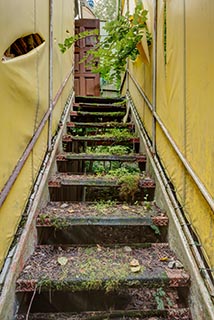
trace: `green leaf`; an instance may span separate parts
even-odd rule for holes
[[[68,258],[64,257],[58,257],[57,261],[61,266],[65,266],[67,264],[68,260]]]

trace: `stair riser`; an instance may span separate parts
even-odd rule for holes
[[[76,96],[75,99],[75,103],[87,103],[108,104],[112,104],[122,102],[120,103],[124,102],[124,99],[120,97],[105,97],[97,96],[99,97],[93,96],[94,97],[88,96]]]
[[[105,104],[107,105],[95,105],[85,104],[82,104],[78,105],[74,105],[73,108],[74,111],[81,111],[98,112],[109,112],[122,111],[126,111],[126,107],[122,106],[116,106]]]
[[[74,160],[70,160],[65,159],[61,160],[57,160],[57,166],[58,172],[62,172],[79,173],[93,173],[94,171],[94,163],[95,161],[98,162],[98,160],[78,160],[80,159]],[[107,162],[106,163],[105,169],[106,171],[104,172],[107,172],[112,169],[113,164],[117,164],[114,166],[119,168],[121,163],[121,161],[113,161],[112,160],[111,165],[109,161]],[[138,165],[140,171],[145,171],[146,167],[146,162],[139,162]],[[102,161],[103,164],[103,162],[101,159],[100,162]]]
[[[49,187],[50,201],[89,201],[110,200],[125,201],[132,203],[136,201],[142,201],[146,199],[148,201],[153,201],[154,199],[155,187],[149,188],[141,188],[141,192],[138,192],[132,199],[131,197],[123,198],[119,195],[119,187],[109,186],[111,187],[87,187],[87,191],[84,186],[74,186],[68,185],[70,186],[53,187]]]
[[[75,122],[113,122],[111,121],[118,122],[122,122],[123,120],[124,115],[125,117],[125,111],[123,115],[98,115],[94,114],[86,115],[72,115],[71,113],[70,120],[70,121]],[[127,121],[128,123],[130,119],[128,117]]]
[[[75,226],[64,227],[63,229],[58,229],[54,227],[43,227],[41,226],[37,227],[38,233],[39,245],[50,244],[78,244],[82,245],[95,244],[107,245],[118,244],[122,244],[127,245],[135,243],[143,243],[164,242],[166,241],[167,233],[167,227],[158,227],[160,234],[155,233],[151,226],[139,226],[135,225],[131,226],[123,226],[117,225],[113,226],[103,225],[77,225]],[[58,223],[58,228],[60,228],[60,223],[66,225],[66,221],[56,221],[56,226]]]
[[[64,139],[62,140],[63,150],[65,152],[71,152],[78,153],[85,152],[87,146],[94,147],[103,145],[106,146],[121,145],[126,146],[132,149],[133,151],[133,153],[139,153],[140,145],[139,141],[125,141],[107,140],[101,140],[95,141],[91,140],[85,141],[78,141],[72,140],[74,141],[68,141]]]
[[[134,132],[135,126],[133,123],[128,123],[108,122],[104,123],[103,121],[102,123],[98,122],[97,123],[93,121],[94,122],[85,123],[87,122],[67,122],[67,128],[71,128],[86,129],[104,129],[102,130],[109,129],[117,128],[120,129],[128,129]]]
[[[115,127],[106,127],[100,128],[96,127],[86,128],[79,128],[67,126],[67,133],[72,135],[73,136],[91,136],[108,134],[108,133],[113,131],[111,130]],[[129,129],[130,133],[133,133],[133,130],[129,128],[125,128],[126,129]],[[120,129],[124,129],[124,128],[118,128]]]
[[[159,303],[156,297],[158,298],[157,289],[124,289],[109,292],[101,291],[83,291],[72,293],[73,292],[52,291],[50,300],[50,292],[46,291],[42,291],[35,295],[31,309],[31,313],[40,312],[71,312],[100,311],[105,311],[105,312],[117,310],[125,310],[120,312],[126,313],[133,312],[133,314],[138,311],[149,315],[156,315],[166,313],[167,308],[169,308],[169,303],[172,304],[175,309],[179,307],[182,308],[187,307],[182,297],[174,290],[167,290],[163,289],[165,296],[164,298],[159,297]],[[30,291],[25,293],[19,293],[17,297],[21,304],[21,307],[19,313],[26,313],[32,294]],[[163,310],[159,310],[162,306]]]

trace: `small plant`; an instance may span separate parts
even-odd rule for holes
[[[119,180],[120,188],[119,193],[121,198],[128,202],[133,201],[134,201],[135,194],[138,192],[139,188],[138,186],[139,182],[139,175],[134,174],[129,174],[122,176]]]
[[[132,172],[130,172],[128,167],[122,167],[114,170],[110,170],[108,174],[107,173],[107,177],[112,178],[110,177],[115,177],[119,178],[118,180],[119,186],[120,184],[119,194],[122,200],[123,200],[127,202],[133,202],[135,194],[138,192],[139,188],[139,181],[140,177],[139,173],[131,171]]]
[[[51,289],[52,287],[52,280],[46,276],[44,277],[42,277],[38,280],[37,285],[37,287],[40,294],[41,290],[45,288],[46,289]]]
[[[98,44],[96,50],[89,50],[88,55],[90,55],[94,58],[90,60],[90,64],[92,65],[93,71],[101,74],[101,77],[108,81],[113,82],[112,80],[115,79],[118,84],[121,78],[121,73],[125,71],[126,62],[128,57],[134,61],[139,53],[137,45],[145,34],[149,46],[151,43],[151,35],[148,31],[146,23],[147,17],[147,11],[143,9],[142,4],[139,0],[137,7],[136,5],[133,15],[128,12],[125,16],[121,16],[117,19],[106,23],[104,27],[107,33],[107,35],[103,41]],[[99,62],[97,67],[97,61]]]
[[[131,133],[128,129],[124,129],[114,128],[115,129],[111,129],[107,132],[106,132],[104,136],[107,137],[116,137],[117,142],[118,141],[121,141],[126,139],[130,139],[135,137],[138,135]]]
[[[86,31],[79,33],[69,37],[64,40],[64,43],[59,43],[58,45],[62,53],[65,53],[67,49],[70,49],[73,44],[77,41],[87,37],[90,36],[98,36],[98,31],[97,29],[93,29],[95,30]],[[69,33],[69,31],[66,32]]]
[[[110,208],[116,204],[116,202],[111,200],[103,201],[105,200],[100,200],[99,202],[95,202],[97,203],[91,206],[97,211],[101,213],[105,210],[109,208]]]
[[[44,225],[47,221],[48,218],[49,220],[49,215],[47,214],[41,214],[40,213],[39,218],[41,225]]]
[[[121,73],[125,71],[126,62],[129,57],[134,61],[139,53],[136,45],[141,41],[142,37],[146,37],[148,45],[150,45],[152,38],[149,32],[146,24],[147,18],[147,11],[143,9],[142,3],[139,0],[138,3],[132,16],[128,11],[125,16],[120,16],[116,19],[106,23],[104,27],[107,34],[104,39],[97,44],[94,49],[88,50],[86,55],[82,61],[90,61],[89,63],[92,68],[92,72],[99,73],[103,79],[112,83],[116,80],[116,83],[119,85],[121,78]],[[89,31],[65,39],[63,44],[59,44],[60,49],[63,53],[72,46],[74,42],[87,36],[93,35]]]
[[[104,154],[121,155],[125,154],[129,154],[131,151],[129,147],[120,145],[115,145],[111,146],[99,145],[101,146],[91,147],[87,147],[86,152],[89,153]]]
[[[157,308],[158,310],[162,310],[166,309],[164,307],[164,302],[163,298],[164,298],[166,294],[164,290],[162,289],[164,288],[158,288],[156,292],[155,294],[154,292],[154,298],[157,304]]]
[[[144,209],[149,211],[150,210],[151,210],[152,205],[151,201],[146,200],[148,199],[148,195],[147,193],[144,197],[143,205]]]
[[[156,235],[161,235],[161,233],[159,227],[153,224],[150,226],[152,230],[153,230]]]

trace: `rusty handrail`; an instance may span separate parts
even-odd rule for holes
[[[23,153],[21,157],[18,161],[11,175],[5,184],[3,188],[0,193],[0,209],[9,194],[9,193],[19,174],[30,154],[40,135],[50,116],[51,111],[52,110],[48,109],[40,123],[31,140]],[[57,93],[53,101],[53,110],[56,105],[56,104],[66,85],[74,69],[74,66],[72,66],[71,70],[70,70],[61,86],[57,92]]]

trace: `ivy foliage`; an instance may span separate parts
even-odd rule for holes
[[[107,22],[104,27],[107,34],[104,39],[98,42],[93,49],[87,51],[86,55],[81,62],[86,61],[92,68],[92,72],[100,74],[102,78],[111,83],[115,81],[120,84],[121,73],[125,71],[126,63],[128,58],[135,60],[139,52],[136,45],[139,43],[143,36],[146,36],[148,45],[150,45],[152,39],[146,24],[148,12],[142,8],[142,3],[138,3],[132,16],[128,11],[124,16],[119,16],[117,19]],[[74,42],[88,35],[82,33],[66,39],[65,38],[64,44],[59,44],[61,51],[64,52],[71,47]]]
[[[60,49],[61,52],[64,53],[69,49],[70,49],[73,44],[78,41],[89,36],[98,36],[99,32],[97,29],[92,30],[88,31],[87,30],[73,36],[69,37],[64,40],[64,43],[59,43],[58,45]]]

